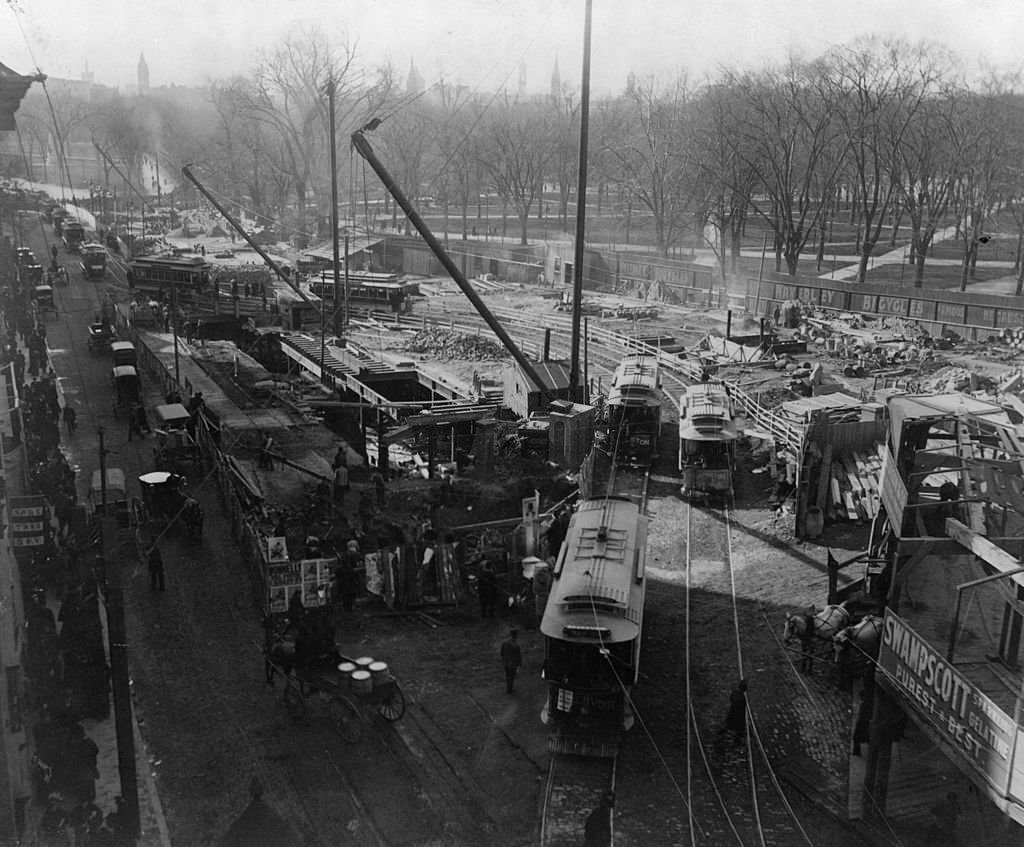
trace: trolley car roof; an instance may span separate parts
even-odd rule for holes
[[[642,558],[646,544],[646,520],[635,503],[619,499],[585,501],[572,520],[555,571],[549,603],[540,628],[544,635],[564,640],[582,641],[603,640],[613,643],[633,640],[639,636],[643,607],[643,575]]]

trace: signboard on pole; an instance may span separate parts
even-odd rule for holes
[[[900,697],[901,701],[930,724],[937,733],[959,752],[960,758],[1001,796],[1007,796],[1016,731],[1014,720],[968,680],[927,641],[891,610],[886,610],[878,661],[881,684]]]

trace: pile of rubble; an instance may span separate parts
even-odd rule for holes
[[[442,328],[427,328],[416,332],[406,343],[404,349],[411,353],[430,354],[445,360],[450,359],[457,359],[478,361],[501,360],[509,358],[508,352],[498,343],[490,339],[477,335],[473,335]]]

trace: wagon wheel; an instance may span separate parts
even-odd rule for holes
[[[345,741],[352,743],[359,741],[362,733],[361,717],[358,708],[347,698],[339,695],[331,698],[328,704],[329,715],[334,728]]]
[[[303,696],[299,682],[289,675],[286,679],[283,698],[289,717],[296,721],[304,718],[306,713],[306,708],[305,697]]]
[[[144,506],[141,500],[137,498],[133,498],[131,502],[131,519],[132,525],[138,527],[143,525],[146,521],[145,510]]]
[[[399,686],[395,684],[381,702],[378,708],[378,713],[386,720],[390,722],[396,721],[404,715],[406,704],[404,696]]]

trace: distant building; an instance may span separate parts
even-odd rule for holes
[[[527,67],[525,60],[521,60],[519,67],[518,80],[518,87],[517,92],[519,97],[522,98],[526,96],[527,92]]]
[[[145,60],[144,55],[140,53],[140,57],[137,68],[137,93],[141,96],[149,93],[150,85],[150,78],[148,66]]]
[[[423,77],[416,69],[412,60],[410,60],[410,67],[406,84],[406,93],[411,94],[418,94],[422,93],[425,87],[425,82]]]

